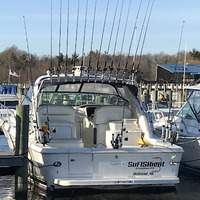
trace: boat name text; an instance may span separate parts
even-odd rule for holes
[[[165,163],[164,161],[160,162],[145,161],[141,162],[128,162],[128,167],[144,168],[148,168],[150,167],[152,168],[157,167],[161,168],[159,167],[164,167]]]

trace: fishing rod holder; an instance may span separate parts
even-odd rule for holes
[[[41,142],[43,145],[44,147],[45,145],[45,144],[49,143],[51,140],[51,136],[50,138],[51,133],[56,133],[56,129],[53,127],[50,131],[48,124],[43,126],[41,127],[43,128],[39,129],[42,133],[41,138]]]
[[[179,130],[173,131],[172,130],[172,124],[174,123],[170,123],[170,126],[167,125],[166,128],[164,124],[162,127],[162,131],[161,138],[163,141],[163,142],[167,142],[168,141],[172,143],[170,144],[175,144],[179,139]]]
[[[121,133],[122,134],[117,134],[116,138],[114,138],[114,134],[112,134],[112,137],[111,144],[114,149],[119,149],[119,147],[122,147],[123,134]]]

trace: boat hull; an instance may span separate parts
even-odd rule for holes
[[[200,138],[198,137],[187,137],[181,136],[178,143],[177,144],[183,148],[184,152],[182,156],[181,164],[184,166],[194,169],[199,170],[200,172]]]
[[[29,172],[32,177],[45,184],[48,188],[53,189],[80,188],[111,189],[126,189],[144,186],[172,186],[177,183],[179,183],[178,173],[182,152],[174,152],[168,151],[164,152],[159,149],[152,148],[152,150],[138,147],[134,148],[110,149],[81,148],[49,148],[47,144],[46,148],[39,145],[41,144],[32,144],[29,148],[29,156],[31,160]],[[174,161],[172,161],[172,156],[176,157]]]

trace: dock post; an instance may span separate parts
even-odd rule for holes
[[[18,167],[15,172],[15,195],[16,197],[23,196],[27,195],[28,181],[28,160],[26,159],[28,156],[28,142],[29,122],[29,106],[27,105],[17,105],[16,108],[16,146],[15,155],[23,155],[25,159],[24,160],[23,165],[22,167]]]
[[[140,96],[144,95],[143,94],[143,86],[141,82],[140,84]]]
[[[158,92],[154,89],[153,91],[152,89],[152,108],[155,109],[156,109],[157,93]]]
[[[18,98],[18,104],[20,105],[22,101],[22,88],[21,84],[18,84],[17,96]]]
[[[182,90],[178,90],[177,92],[178,102],[178,107],[181,107],[183,102],[183,98],[182,100],[183,97],[182,94],[183,94]]]
[[[166,92],[168,96],[168,106],[171,107],[172,107],[172,90],[167,90],[167,92]]]
[[[143,94],[143,101],[145,104],[146,106],[149,102],[149,93],[148,89],[144,89]]]

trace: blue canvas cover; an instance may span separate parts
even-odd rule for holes
[[[3,85],[1,88],[0,93],[3,94],[16,94],[17,92],[17,86],[13,85]]]

